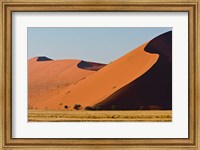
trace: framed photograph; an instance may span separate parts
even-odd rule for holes
[[[24,149],[28,148],[39,149],[96,149],[169,149],[200,149],[199,144],[200,134],[198,118],[199,114],[199,64],[199,0],[185,1],[174,0],[170,1],[144,0],[140,2],[134,0],[124,1],[94,1],[52,0],[42,1],[6,0],[1,2],[1,49],[0,53],[1,67],[1,116],[2,120],[1,127],[2,134],[0,140],[2,149]]]

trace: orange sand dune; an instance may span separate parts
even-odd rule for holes
[[[80,76],[82,77],[80,78],[88,76],[84,80],[80,80],[72,85],[74,86],[68,86],[58,87],[56,91],[51,92],[47,90],[46,94],[39,96],[37,103],[34,103],[34,107],[42,109],[46,108],[51,109],[64,109],[65,104],[71,108],[76,104],[80,104],[82,107],[89,106],[93,106],[101,102],[106,98],[118,90],[136,79],[142,75],[146,72],[155,64],[159,57],[159,54],[152,54],[144,51],[144,47],[148,44],[146,43],[141,46],[118,59],[99,70],[95,72],[90,71],[81,69],[85,74]],[[73,64],[77,63],[76,61],[71,63],[73,67],[69,68],[66,72],[69,71],[73,75],[78,74],[77,70],[80,71],[78,67]],[[66,84],[72,80],[67,77],[65,79],[65,73],[67,76],[67,72],[62,74],[58,74],[62,77],[60,82],[66,82]],[[52,85],[56,78],[53,78],[49,81],[52,81],[51,85],[47,84],[43,84],[47,87]],[[49,74],[41,72],[45,78],[49,78]],[[52,71],[53,66],[49,64],[48,72]],[[29,75],[31,76],[31,70]],[[37,85],[33,87],[38,87]],[[33,66],[36,68],[38,67]],[[90,74],[90,76],[87,75]],[[50,62],[45,62],[48,63]]]
[[[143,109],[141,110],[155,109],[159,109],[172,110],[172,32],[170,31],[165,33],[158,36],[151,40],[145,48],[145,51],[149,53],[155,53],[159,54],[159,57],[155,64],[144,74],[139,77],[135,80],[118,90],[114,93],[96,105],[95,107],[99,107],[104,110],[116,108],[120,110],[136,110]]]
[[[79,60],[56,60],[42,61],[38,61],[36,60],[40,58],[33,58],[29,60],[28,65],[28,90],[29,90],[28,94],[29,102],[28,100],[29,106],[29,107],[34,108],[35,108],[40,105],[37,105],[44,102],[45,102],[52,98],[57,94],[59,94],[59,90],[63,90],[81,80],[94,73],[94,71],[91,71],[77,68],[77,64],[81,61]]]

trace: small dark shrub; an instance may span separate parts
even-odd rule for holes
[[[80,104],[75,104],[74,107],[75,110],[80,110],[81,106]]]
[[[93,110],[93,108],[89,106],[87,106],[86,105],[85,110]]]
[[[67,105],[65,105],[64,108],[67,109],[70,107]]]

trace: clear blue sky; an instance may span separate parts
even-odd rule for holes
[[[134,27],[110,27],[112,28],[104,27],[95,27],[91,28],[81,27],[76,28],[70,27],[62,28],[58,27],[50,28],[44,27],[46,28],[36,27],[28,27],[28,58],[40,56],[45,56],[56,60],[61,59],[78,59],[82,60],[98,62],[103,63],[108,63],[122,56],[135,48],[157,36],[168,31],[170,31],[173,29],[170,27],[160,27],[150,28],[142,27],[138,28]]]

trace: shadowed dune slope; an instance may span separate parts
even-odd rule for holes
[[[172,109],[172,32],[168,32],[155,38],[149,42],[145,48],[145,51],[149,53],[155,53],[160,55],[158,60],[146,73],[142,75],[138,78],[117,91],[115,93],[108,97],[103,101],[99,103],[104,109],[110,109],[114,105],[120,109],[152,109],[148,106],[158,106],[159,109]]]
[[[77,66],[82,69],[91,70],[96,71],[100,69],[106,65],[107,64],[103,64],[91,62],[85,61],[81,61]]]
[[[64,109],[65,104],[72,109],[75,104],[79,104],[83,107],[88,106],[93,106],[103,101],[108,97],[120,89],[139,77],[145,73],[155,64],[158,59],[159,55],[157,54],[151,54],[144,51],[144,47],[148,44],[146,43],[125,55],[113,62],[107,65],[86,78],[85,80],[82,80],[77,83],[69,88],[52,97],[49,97],[48,101],[43,101],[39,106],[43,108],[46,107],[50,109]],[[124,101],[124,99],[121,100]]]
[[[37,57],[37,61],[50,61],[53,60],[49,58],[44,56],[39,56],[41,57]]]

